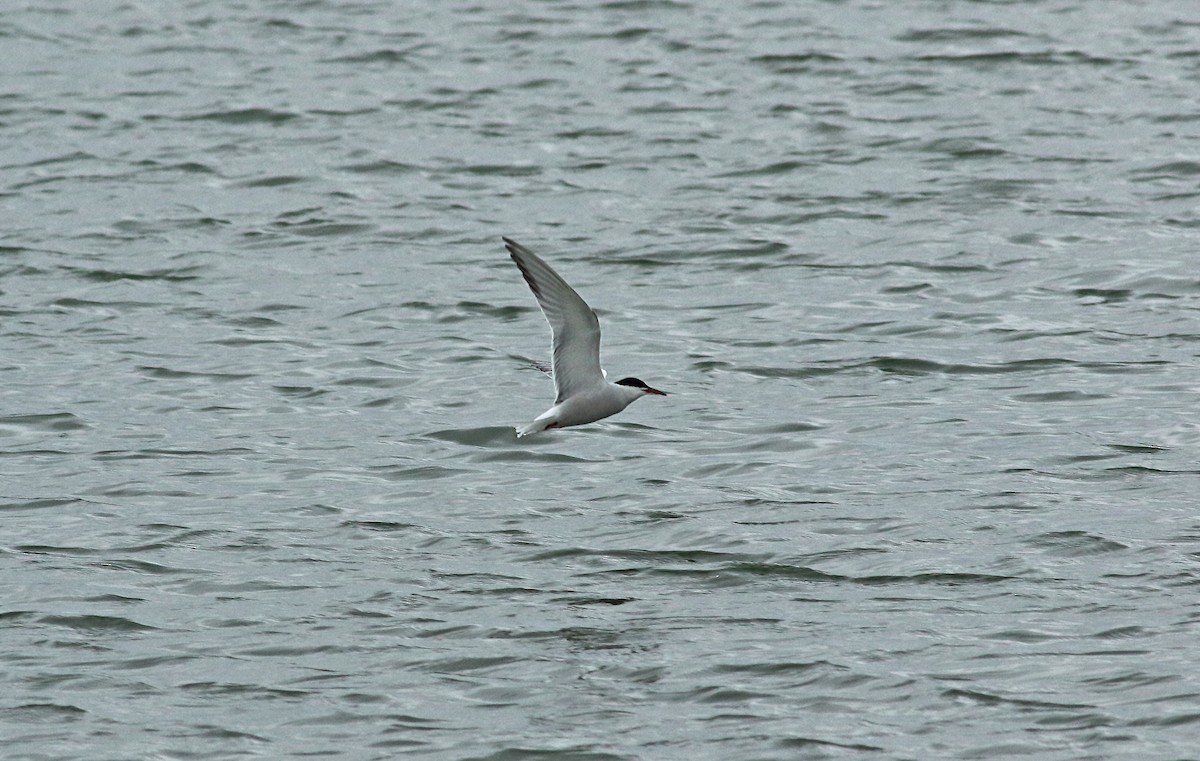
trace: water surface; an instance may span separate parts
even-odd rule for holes
[[[203,3],[15,8],[0,23],[7,59],[0,97],[0,566],[6,583],[0,606],[0,733],[9,759],[245,758],[434,759],[1186,758],[1195,755],[1200,466],[1196,466],[1200,276],[1197,267],[1197,17],[1192,4],[974,3],[729,3],[652,1],[597,3]],[[547,408],[553,388],[526,360],[546,358],[549,331],[500,240],[504,233],[543,254],[598,308],[607,369],[670,391],[596,425],[516,441],[512,428]]]

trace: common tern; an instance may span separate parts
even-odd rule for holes
[[[623,378],[613,383],[606,380],[607,375],[600,367],[600,329],[596,314],[574,289],[545,261],[510,238],[503,237],[506,247],[534,295],[552,330],[552,373],[557,393],[554,406],[516,431],[519,437],[545,430],[586,424],[616,414],[644,395],[667,395],[634,377]]]

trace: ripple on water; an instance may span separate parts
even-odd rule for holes
[[[0,260],[0,495],[5,697],[0,726],[7,756],[182,757],[676,758],[1184,758],[1194,754],[1196,490],[1197,188],[1195,89],[1195,35],[1184,0],[1106,5],[1104,14],[1060,13],[1072,4],[939,3],[707,4],[676,0],[559,4],[430,3],[401,21],[387,4],[209,2],[169,5],[8,4],[0,188],[7,214]],[[500,234],[545,250],[602,313],[605,366],[661,380],[672,396],[591,426],[517,440],[511,426],[542,411],[551,385],[528,366],[547,352],[544,322],[503,251]]]

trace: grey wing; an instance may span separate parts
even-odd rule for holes
[[[552,363],[558,403],[579,391],[593,388],[605,381],[599,360],[600,330],[598,320],[593,310],[547,263],[527,249],[509,238],[503,238],[510,255],[521,271],[551,327],[552,333]]]
[[[526,359],[526,361],[532,368],[537,370],[552,379],[554,376],[552,365],[538,360],[532,360]],[[604,379],[607,379],[607,371],[602,368],[601,372]]]

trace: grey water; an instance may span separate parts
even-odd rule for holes
[[[713,759],[1200,759],[1200,420],[1200,8],[1182,0],[1149,3],[614,0],[607,2],[101,2],[7,4],[0,16],[0,739],[4,759]],[[517,440],[512,431],[550,406],[554,387],[528,363],[548,355],[548,327],[499,239],[507,234],[543,255],[598,309],[607,369],[669,391],[594,425]]]

